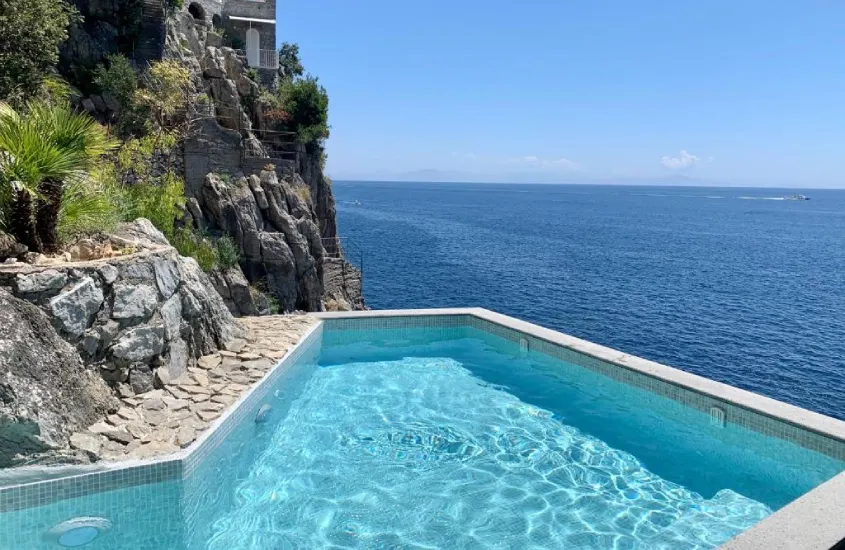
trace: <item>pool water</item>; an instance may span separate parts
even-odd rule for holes
[[[46,529],[73,516],[102,516],[112,521],[113,529],[81,548],[156,548],[220,550],[310,548],[649,548],[715,548],[845,468],[841,461],[736,426],[716,427],[704,413],[536,352],[521,354],[515,343],[466,327],[450,330],[325,331],[320,349],[288,370],[272,396],[272,408],[264,423],[240,425],[191,477],[183,481],[113,491],[111,505],[100,494],[0,516],[0,532]],[[57,548],[41,540],[32,548]]]

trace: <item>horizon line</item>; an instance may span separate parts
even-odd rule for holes
[[[369,183],[425,184],[505,185],[582,186],[631,187],[692,188],[765,189],[816,190],[820,191],[835,190],[845,190],[845,185],[837,187],[803,187],[780,184],[756,185],[734,185],[716,182],[706,183],[692,183],[688,184],[666,183],[622,182],[617,183],[607,182],[538,182],[474,181],[416,180],[398,179],[400,180],[373,178],[369,179],[355,178],[338,178],[330,177],[332,182]]]

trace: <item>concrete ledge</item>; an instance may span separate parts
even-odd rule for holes
[[[842,473],[812,490],[746,531],[738,535],[720,547],[723,550],[826,550],[831,549],[845,539],[845,473]]]

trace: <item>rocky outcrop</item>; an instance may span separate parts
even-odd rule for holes
[[[163,42],[163,23],[164,11],[160,0],[70,0],[81,16],[74,20],[70,26],[68,39],[61,45],[59,69],[74,82],[89,71],[107,55],[120,52],[129,56],[140,51],[142,39]],[[145,29],[145,25],[150,22],[151,14],[153,19],[157,19],[161,29],[157,36],[150,36],[149,28]],[[158,12],[145,13],[145,4],[151,4],[149,8],[154,8],[153,4],[158,4]],[[161,56],[161,45],[157,50]],[[147,37],[143,36],[146,29]]]
[[[65,453],[71,434],[89,425],[117,406],[117,402],[103,380],[95,371],[85,368],[73,347],[59,336],[51,324],[50,318],[43,310],[0,289],[0,404],[0,468],[27,463],[50,461],[78,461],[87,459],[86,453],[76,456]],[[67,275],[54,271],[31,278],[24,287],[30,293],[52,293]]]
[[[251,281],[264,281],[267,289],[278,301],[282,311],[304,310],[309,311],[321,311],[323,307],[322,261],[324,252],[318,228],[308,204],[299,197],[288,182],[279,181],[276,172],[264,170],[260,176],[242,177],[226,183],[216,174],[209,174],[202,189],[205,222],[210,229],[224,232],[233,238],[241,253],[243,269]]]
[[[222,269],[218,269],[209,274],[212,283],[231,313],[236,317],[245,316],[266,315],[271,313],[269,299],[261,292],[250,285],[239,266]]]
[[[154,387],[184,374],[197,358],[220,349],[228,342],[243,335],[243,329],[234,319],[195,260],[179,256],[149,221],[141,219],[131,224],[126,224],[112,237],[116,242],[140,250],[136,254],[87,262],[58,263],[47,266],[15,264],[0,267],[0,285],[8,286],[17,297],[39,306],[64,340],[76,346],[85,362],[98,368],[102,377],[125,396],[152,391]]]
[[[346,311],[364,309],[364,299],[361,291],[362,287],[362,280],[361,271],[341,257],[336,256],[324,258],[325,307],[329,311]]]

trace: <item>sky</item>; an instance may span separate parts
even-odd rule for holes
[[[278,1],[278,40],[299,43],[303,64],[327,88],[330,99],[331,136],[327,143],[328,174],[337,179],[547,182],[702,182],[730,185],[778,185],[800,187],[845,187],[845,2],[833,0],[709,0],[705,1],[597,0],[428,0],[316,0],[300,2]]]

